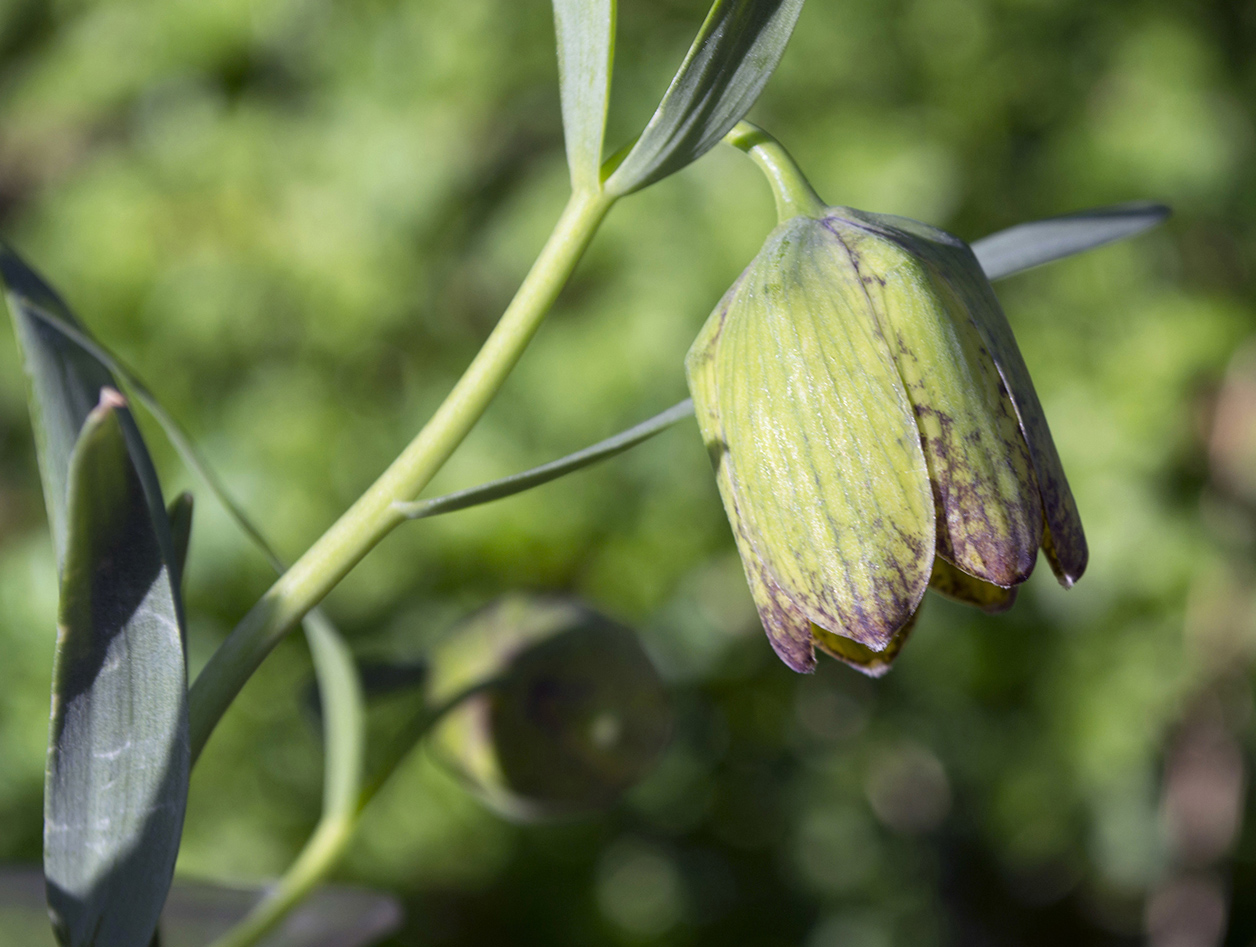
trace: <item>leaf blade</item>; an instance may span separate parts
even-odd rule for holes
[[[73,314],[56,293],[8,247],[0,243],[0,275],[4,279],[6,297],[27,378],[28,395],[43,490],[58,563],[62,561],[65,549],[67,480],[70,458],[87,415],[98,405],[101,388],[117,386],[110,374],[79,346],[39,318],[40,313],[51,312],[58,319],[81,330]]]
[[[804,0],[716,0],[659,106],[634,146],[606,182],[606,191],[621,197],[676,172],[712,148],[749,111],[779,62],[800,13]]]
[[[88,415],[67,469],[66,539],[53,687],[53,708],[45,794],[45,871],[49,904],[60,942],[68,947],[124,947],[148,942],[155,930],[173,874],[186,804],[189,766],[186,666],[182,614],[177,585],[127,433],[125,401],[106,388],[99,406]]]
[[[392,507],[411,519],[419,519],[460,510],[505,498],[542,485],[560,477],[621,453],[643,442],[693,413],[693,399],[685,399],[665,411],[618,434],[559,459],[522,472],[439,497],[408,503],[395,503]]]
[[[998,280],[1059,259],[1139,234],[1165,220],[1171,212],[1167,206],[1150,202],[1131,203],[1091,209],[1074,214],[1040,220],[1014,226],[975,241],[970,245],[989,281]]]
[[[600,187],[603,142],[609,101],[615,38],[616,0],[553,0],[560,83],[560,95],[566,150],[573,191],[597,191]]]

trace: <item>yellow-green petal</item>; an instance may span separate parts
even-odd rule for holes
[[[874,651],[855,641],[832,633],[813,625],[812,630],[816,645],[826,653],[871,677],[880,678],[889,671],[914,627],[919,613],[918,609],[895,634],[884,650]]]
[[[937,558],[930,581],[931,589],[953,600],[978,607],[990,614],[998,614],[1010,609],[1017,598],[1017,587],[1004,588],[981,580],[963,572],[943,559]]]
[[[948,265],[948,276],[961,296],[967,300],[982,300],[979,304],[970,303],[969,311],[975,327],[992,358],[1013,404],[1030,454],[1042,501],[1045,523],[1042,547],[1060,583],[1070,588],[1084,572],[1088,558],[1088,550],[1078,511],[1047,423],[1045,415],[1009,324],[989,283],[968,246],[955,250],[970,261],[963,267]],[[880,218],[876,215],[863,214],[869,220],[880,219],[925,230],[933,229],[901,218]],[[922,239],[919,249],[926,254],[930,249]]]
[[[919,427],[937,509],[938,553],[969,574],[996,585],[1010,586],[1025,580],[1032,571],[1042,539],[1042,505],[1030,455],[1015,412],[992,359],[973,322],[974,313],[993,298],[971,286],[982,277],[965,244],[944,232],[910,220],[835,208],[825,222],[841,242],[864,279],[870,301],[889,340]]]
[[[775,626],[794,652],[803,639],[802,619],[882,652],[915,611],[927,586],[935,550],[933,497],[911,406],[857,270],[832,233],[815,219],[797,217],[779,226],[704,328],[686,362],[700,427],[716,467],[725,507],[738,535],[752,590],[770,636]]]

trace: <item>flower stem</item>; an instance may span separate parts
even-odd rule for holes
[[[615,198],[602,192],[578,192],[573,194],[540,254],[509,306],[477,355],[428,423],[376,482],[268,590],[213,655],[189,691],[191,756],[195,761],[225,710],[269,652],[381,539],[406,518],[393,504],[414,499],[470,431],[510,372],[573,271]]]
[[[446,714],[474,694],[492,685],[493,681],[484,681],[466,688],[434,707],[425,708],[415,715],[389,747],[355,797],[330,815],[323,818],[301,852],[285,873],[241,921],[212,943],[209,947],[252,947],[278,926],[291,911],[322,882],[343,856],[354,836],[366,808],[419,743]]]
[[[797,216],[823,217],[828,209],[816,193],[791,156],[777,140],[760,128],[747,121],[741,121],[723,138],[726,143],[746,153],[763,171],[773,191],[779,223]]]
[[[339,819],[320,822],[318,829],[286,873],[240,923],[212,943],[211,947],[251,947],[277,926],[290,911],[305,898],[339,860],[352,837],[360,819],[360,809],[352,814]]]

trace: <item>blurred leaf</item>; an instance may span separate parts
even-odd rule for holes
[[[50,909],[62,944],[127,947],[149,943],[173,874],[186,804],[189,763],[186,668],[179,593],[149,500],[124,432],[125,401],[107,387],[98,408],[88,415],[70,461],[67,479],[66,540],[53,685],[53,709],[45,797],[45,864]]]
[[[645,441],[693,413],[692,399],[685,399],[667,410],[620,433],[567,456],[523,472],[439,497],[410,503],[397,503],[393,506],[410,519],[419,519],[460,510],[505,498],[541,485],[623,452]]]
[[[259,942],[258,947],[368,947],[398,929],[403,915],[397,899],[383,893],[340,886],[320,888],[286,918],[282,926]],[[203,947],[237,923],[264,894],[266,887],[230,887],[181,879],[174,882],[161,919],[161,947]],[[0,947],[53,947],[43,900],[43,876],[37,869],[9,869],[0,869]]]
[[[670,736],[673,718],[664,685],[633,632],[572,601],[510,597],[471,617],[432,653],[431,701],[436,705],[458,701],[433,730],[432,741],[437,752],[490,806],[514,818],[532,818],[571,814],[605,807],[652,769]]]
[[[362,774],[365,743],[365,710],[362,686],[353,657],[340,634],[320,612],[314,612],[304,625],[315,667],[324,722],[324,747],[325,751],[323,819],[351,817],[356,814]]]
[[[1132,202],[1018,225],[977,240],[971,246],[988,279],[992,281],[1010,276],[1025,270],[1141,233],[1166,219],[1171,212],[1167,206],[1148,202]]]
[[[52,532],[62,573],[59,630],[53,689],[53,717],[45,799],[45,852],[49,905],[67,943],[122,944],[150,936],[173,871],[187,792],[186,679],[182,612],[168,522],[155,472],[138,430],[107,371],[93,355],[49,320],[85,334],[59,296],[11,250],[0,246],[0,268],[28,379],[32,419]]]
[[[553,6],[557,41],[561,101],[566,148],[573,191],[595,191],[599,189],[603,144],[613,65],[616,12],[616,0],[554,0]]]
[[[96,372],[105,371],[106,384],[114,384],[108,373],[112,372],[123,380],[128,390],[149,412],[158,423],[188,468],[200,478],[223,506],[235,524],[263,554],[276,572],[283,573],[285,566],[270,545],[204,458],[192,439],[178,422],[164,407],[141,377],[106,346],[89,336],[60,302],[56,310],[27,305],[23,309],[23,314],[32,325],[42,327],[40,337],[55,341],[80,360],[96,363]],[[0,266],[4,266],[5,258],[0,256]]]
[[[187,555],[190,543],[194,504],[194,498],[190,492],[183,491],[170,504],[167,511],[171,535],[171,543],[176,587],[181,587],[182,577],[185,571]]]
[[[803,0],[716,0],[683,62],[652,118],[625,158],[606,181],[606,191],[616,195],[630,194],[679,170],[712,148],[751,108],[777,66],[803,6]]]
[[[0,244],[0,273],[4,280],[8,306],[22,354],[28,381],[29,402],[48,516],[59,563],[65,558],[67,482],[70,457],[86,417],[99,404],[102,387],[118,387],[112,376],[91,355],[40,317],[45,313],[82,331],[71,312],[54,291],[9,248]]]

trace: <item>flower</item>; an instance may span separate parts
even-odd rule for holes
[[[810,671],[816,647],[876,677],[888,670],[910,630],[927,587],[992,612],[1006,610],[1033,569],[1040,546],[1062,585],[1071,586],[1085,570],[1087,550],[1079,515],[1026,367],[992,288],[968,245],[948,233],[912,220],[817,204],[782,221],[712,314],[687,355],[686,370],[697,416],[760,617],[776,652],[793,670]]]
[[[663,681],[633,632],[571,600],[515,595],[497,602],[464,621],[430,656],[428,698],[433,706],[456,702],[433,729],[431,744],[439,757],[494,809],[518,819],[536,819],[594,810],[609,805],[653,768],[671,736],[672,712]]]

